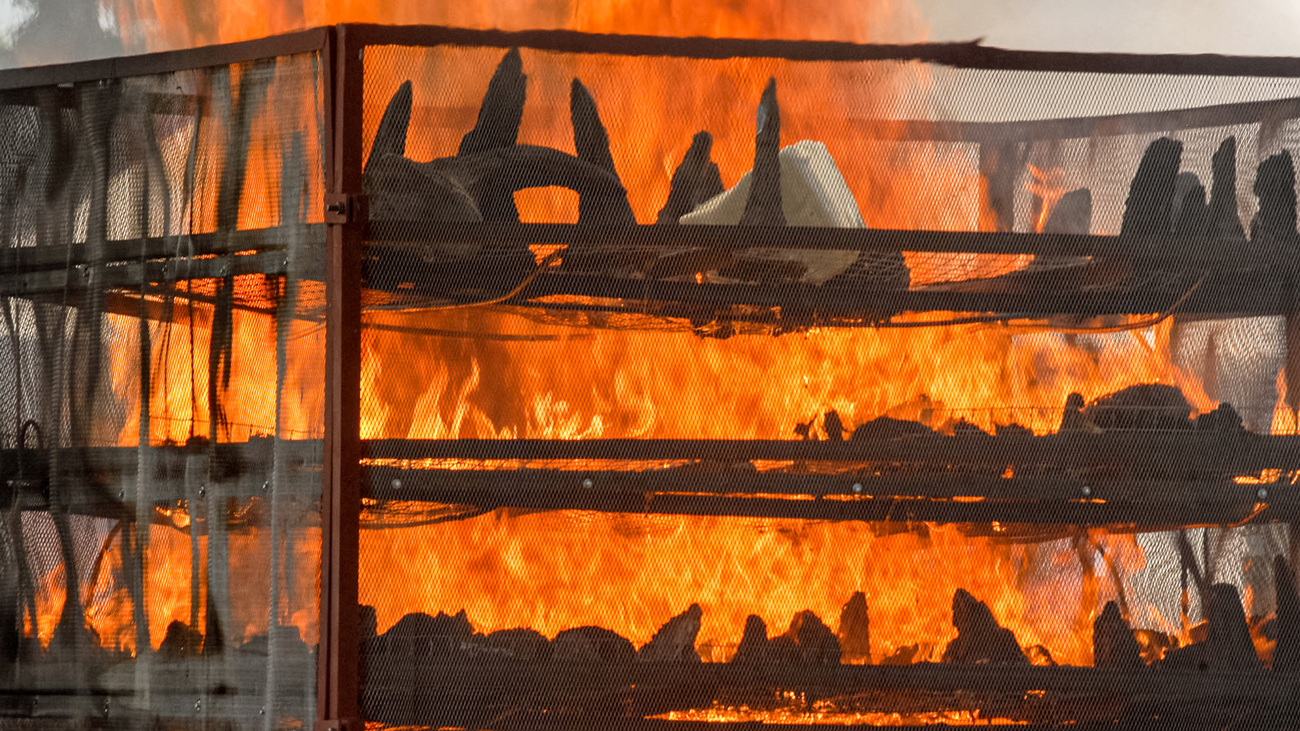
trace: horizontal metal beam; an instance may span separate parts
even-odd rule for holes
[[[861,443],[688,440],[371,440],[363,443],[365,488],[370,498],[470,504],[486,508],[577,509],[618,512],[874,521],[1038,524],[1042,525],[1121,524],[1142,529],[1300,519],[1300,496],[1286,483],[1236,484],[1231,475],[1300,467],[1300,438],[1193,434],[1179,436],[1122,434],[968,438],[946,437]],[[113,517],[136,500],[138,451],[130,446],[64,450],[58,461],[66,484],[83,485],[68,499],[73,511]],[[257,437],[247,442],[217,444],[211,489],[231,498],[265,497],[271,471],[274,439]],[[208,459],[205,445],[152,447],[151,501],[185,500],[184,480],[190,458]],[[320,440],[282,440],[290,472],[287,491],[309,498],[319,496]],[[27,480],[18,480],[18,449],[0,450],[0,472],[30,510],[44,507],[41,478],[31,466],[49,464],[49,452],[26,449]],[[429,468],[428,460],[592,460],[566,469]],[[755,471],[747,462],[758,459],[823,464],[825,472]],[[704,461],[680,467],[648,469],[662,461]],[[874,466],[855,473],[839,472],[852,463]],[[622,460],[619,470],[599,460]]]
[[[292,224],[284,226],[260,229],[114,240],[107,242],[102,257],[91,262],[85,242],[73,242],[57,245],[0,248],[0,276],[10,276],[45,270],[58,270],[88,265],[122,263],[158,259],[169,259],[177,262],[178,272],[183,272],[186,258],[269,250],[282,250],[289,240],[317,241],[323,251],[325,230],[324,224]]]
[[[1287,77],[1300,76],[1300,59],[1289,57],[1258,57],[1209,54],[1149,54],[1019,51],[986,46],[976,42],[901,44],[857,44],[848,42],[654,36],[623,34],[598,34],[564,30],[513,31],[477,30],[439,26],[393,26],[350,24],[347,31],[366,45],[525,47],[555,52],[628,56],[657,56],[717,59],[746,57],[814,61],[921,61],[965,68],[1029,71],[1134,74]]]
[[[993,467],[1049,465],[1055,468],[1095,468],[1102,466],[1184,473],[1244,475],[1267,469],[1300,469],[1300,436],[1265,436],[1244,432],[1111,432],[1099,434],[1056,434],[1038,437],[948,436],[939,435],[888,440],[829,442],[782,440],[658,439],[596,439],[590,440],[494,439],[379,439],[363,441],[364,457],[376,460],[460,459],[465,460],[614,460],[649,463],[679,460],[697,460],[719,463],[737,463],[751,460],[844,463],[902,463],[933,466],[978,465]]]
[[[245,442],[217,444],[212,469],[207,468],[212,452],[207,445],[152,447],[148,462],[153,469],[148,485],[150,502],[171,503],[189,498],[185,482],[190,460],[197,459],[202,466],[198,473],[212,476],[211,484],[204,485],[207,498],[268,498],[273,467],[274,439],[256,438]],[[94,447],[60,450],[58,462],[64,486],[72,486],[63,497],[67,508],[71,512],[115,519],[134,516],[134,505],[137,500],[139,453],[135,447]],[[50,450],[0,450],[0,476],[9,491],[9,499],[17,499],[26,510],[47,510],[46,466],[51,464]],[[321,441],[309,440],[281,440],[279,448],[284,451],[288,478],[282,489],[288,494],[310,499],[319,497],[320,487]],[[20,461],[26,467],[20,478]]]
[[[398,646],[393,653],[371,653],[365,694],[372,719],[392,724],[477,725],[496,715],[513,720],[508,729],[543,729],[598,728],[581,724],[585,719],[638,728],[637,718],[692,708],[709,708],[713,699],[760,698],[770,703],[776,691],[794,693],[811,703],[822,698],[843,698],[854,711],[917,712],[980,708],[988,715],[1057,722],[1112,723],[1118,719],[1180,719],[1172,728],[1217,728],[1248,713],[1279,713],[1298,688],[1294,676],[1260,672],[1187,671],[1143,669],[1121,670],[1079,667],[996,666],[923,663],[905,666],[774,666],[709,663],[521,663],[463,660],[417,654]],[[644,727],[661,731],[678,728],[675,723]]]
[[[545,307],[543,298],[561,295],[624,301],[652,314],[658,305],[675,303],[724,308],[735,306],[781,308],[788,320],[797,323],[800,315],[826,319],[862,317],[879,320],[900,312],[924,312],[1001,313],[1008,319],[1070,315],[1089,317],[1111,314],[1147,314],[1167,312],[1176,305],[1180,312],[1236,317],[1286,314],[1291,303],[1289,281],[1265,275],[1232,279],[1221,277],[1214,283],[1203,282],[1193,291],[1159,291],[1146,286],[1125,291],[1100,291],[1079,287],[1049,286],[1047,281],[1039,291],[874,290],[867,288],[822,286],[798,283],[774,285],[738,284],[701,284],[555,273],[539,275],[513,302]],[[606,309],[617,309],[611,302]]]
[[[371,220],[367,232],[368,256],[375,257],[389,253],[375,244],[396,243],[438,245],[492,244],[506,247],[539,244],[568,245],[581,252],[583,246],[598,247],[597,252],[619,247],[674,250],[693,247],[730,251],[749,249],[836,250],[994,254],[1033,254],[1048,257],[1092,257],[1131,260],[1150,266],[1159,265],[1189,267],[1215,266],[1233,270],[1249,270],[1277,266],[1289,269],[1299,266],[1290,247],[1274,245],[1244,245],[1239,241],[1199,237],[1161,236],[1117,236],[992,232],[899,230],[781,226],[676,225],[605,226],[573,224],[440,223],[424,221]],[[420,253],[419,249],[395,248],[391,254]]]
[[[103,289],[121,288],[138,291],[142,280],[150,282],[178,281],[177,268],[183,269],[186,281],[255,274],[280,275],[287,273],[287,261],[283,252],[265,251],[248,255],[202,258],[119,262],[112,265],[99,266],[89,265],[62,270],[40,270],[19,274],[0,275],[0,296],[31,296],[62,292],[83,292],[93,272],[99,273],[99,283]],[[68,304],[75,304],[77,300],[69,299]],[[301,272],[306,276],[312,272]]]
[[[1266,503],[1257,497],[1259,486],[1245,486],[1226,481],[1163,480],[1104,482],[1043,478],[1011,478],[935,475],[926,476],[824,475],[743,472],[707,473],[673,470],[646,472],[526,470],[424,470],[374,466],[365,469],[368,497],[379,500],[407,500],[473,505],[480,508],[571,509],[621,513],[890,522],[985,523],[1058,526],[1124,524],[1143,531],[1195,525],[1234,525],[1247,521],[1282,521],[1300,518],[1300,495],[1277,489]]]
[[[324,48],[328,37],[326,28],[321,27],[241,42],[130,56],[115,57],[74,63],[27,67],[0,71],[0,92],[33,87],[90,82],[214,67],[273,57],[317,52]]]
[[[846,123],[865,140],[970,143],[1084,139],[1100,136],[1157,134],[1217,127],[1258,124],[1267,119],[1293,119],[1300,116],[1300,98],[1280,99],[1222,104],[1199,107],[1083,117],[987,122],[933,121],[921,119],[905,120],[849,118]]]

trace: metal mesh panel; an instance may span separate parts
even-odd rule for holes
[[[1285,630],[1294,542],[1287,534],[1297,454],[1288,262],[1295,240],[1295,182],[1281,153],[1297,149],[1296,80],[981,71],[902,62],[816,63],[747,58],[708,60],[472,47],[372,45],[364,49],[365,192],[369,199],[361,363],[364,498],[360,579],[363,716],[380,727],[665,728],[707,721],[883,725],[1007,720],[1040,724],[1275,725],[1287,717]],[[995,639],[971,639],[974,614]]]
[[[42,727],[270,728],[306,724],[313,716],[318,619],[320,447],[323,425],[322,219],[323,165],[320,57],[307,54],[169,73],[10,91],[0,97],[1,154],[0,307],[3,371],[0,381],[0,458],[5,480],[0,648],[5,685],[4,722]]]

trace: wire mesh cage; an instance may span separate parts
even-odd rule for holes
[[[320,537],[320,441],[323,428],[323,165],[323,77],[320,39],[292,39],[262,56],[235,48],[209,56],[154,57],[132,74],[107,63],[47,70],[38,84],[13,71],[0,95],[3,276],[4,376],[0,381],[0,446],[4,454],[3,608],[0,614],[5,721],[62,727],[168,727],[216,724],[226,728],[279,727],[314,719]]]
[[[1289,514],[1296,458],[1288,331],[1297,188],[1291,161],[1300,109],[1294,76],[1168,59],[953,61],[971,48],[873,48],[548,34],[478,34],[371,27],[360,32],[363,191],[366,199],[361,375],[364,504],[360,556],[362,716],[380,726],[683,728],[705,722],[874,725],[1014,723],[1202,726],[1281,723],[1292,696],[1281,624],[1291,600]]]
[[[1292,283],[1300,72],[1294,62],[1005,54],[971,45],[894,47],[344,26],[245,46],[0,75],[0,242],[0,468],[5,471],[0,557],[1,724],[295,728],[313,722],[498,729],[671,728],[723,721],[815,725],[1025,723],[1213,728],[1284,723],[1296,694],[1295,483],[1300,455]]]

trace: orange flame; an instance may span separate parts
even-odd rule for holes
[[[963,535],[956,527],[931,525],[901,533],[860,524],[654,516],[619,516],[574,512],[511,515],[503,510],[482,518],[422,528],[362,533],[362,602],[375,606],[381,633],[411,610],[456,612],[463,608],[481,632],[527,625],[551,636],[568,627],[595,624],[616,630],[640,646],[663,622],[695,601],[705,609],[698,645],[711,648],[712,659],[725,662],[735,650],[748,613],[762,616],[773,636],[783,632],[796,612],[809,608],[834,629],[841,608],[854,591],[864,591],[869,603],[873,659],[876,663],[913,644],[924,648],[912,661],[938,660],[946,643],[955,637],[950,606],[956,589],[965,588],[989,604],[999,621],[1014,632],[1022,646],[1045,645],[1058,663],[1091,664],[1091,613],[1084,632],[1067,617],[1078,611],[1080,582],[1092,585],[1087,611],[1095,611],[1097,601],[1115,597],[1115,586],[1062,564],[1076,554],[1067,545],[1015,546]],[[1141,555],[1129,538],[1099,536],[1098,542],[1141,567]]]
[[[1064,182],[1065,172],[1063,168],[1055,167],[1042,170],[1031,164],[1025,165],[1032,178],[1027,184],[1026,189],[1040,200],[1040,205],[1034,225],[1034,231],[1038,233],[1042,232],[1060,198],[1067,192]]]
[[[364,438],[791,438],[795,425],[834,409],[852,426],[883,414],[921,420],[943,431],[962,418],[988,430],[1015,422],[1043,435],[1055,431],[1068,393],[1090,399],[1135,383],[1177,384],[1202,413],[1214,407],[1195,379],[1174,366],[1169,355],[1169,322],[1125,333],[1078,338],[992,326],[808,332],[796,335],[703,340],[689,334],[604,331],[579,339],[572,332],[500,311],[464,311],[367,314],[367,323],[470,333],[466,338],[421,337],[368,329],[361,354]],[[549,634],[579,624],[601,624],[642,644],[664,620],[696,601],[706,608],[700,640],[725,661],[749,613],[760,614],[776,634],[798,610],[811,609],[833,627],[842,602],[859,589],[869,597],[875,661],[906,651],[912,660],[935,659],[952,635],[951,598],[960,587],[983,599],[1024,646],[1042,644],[1059,663],[1090,664],[1090,627],[1099,605],[1119,591],[1104,562],[1132,572],[1144,564],[1141,548],[1130,536],[1088,535],[1088,540],[1026,547],[965,535],[953,526],[877,526],[789,521],[500,511],[468,521],[362,533],[361,601],[376,607],[381,632],[409,611],[466,610],[481,631],[528,625]],[[667,195],[670,175],[695,130],[708,128],[725,182],[732,183],[753,164],[753,111],[766,76],[781,79],[784,143],[813,138],[829,146],[870,227],[974,231],[983,220],[980,178],[966,149],[921,144],[885,149],[862,144],[859,122],[895,111],[904,99],[925,99],[928,75],[921,65],[894,64],[863,80],[852,69],[760,59],[691,62],[669,59],[569,58],[527,54],[530,94],[520,141],[571,149],[563,95],[574,75],[588,83],[610,132],[613,156],[638,221],[649,222]],[[150,48],[238,40],[330,21],[423,22],[479,27],[567,27],[587,31],[853,40],[916,40],[922,36],[916,10],[903,1],[823,3],[813,7],[671,0],[648,9],[630,2],[404,4],[356,2],[258,8],[222,0],[206,15],[177,0],[120,0],[118,17],[154,20]],[[429,77],[417,92],[408,156],[423,160],[452,153],[470,125],[499,50],[374,48],[366,52],[365,137],[373,137],[386,100],[408,74]],[[235,440],[274,431],[276,387],[289,391],[280,436],[319,434],[322,410],[317,360],[324,347],[319,326],[296,321],[291,337],[305,344],[277,385],[274,317],[238,311],[226,420],[244,429],[216,437]],[[212,308],[194,304],[153,336],[162,374],[148,397],[153,444],[208,435],[206,365]],[[155,528],[149,546],[151,641],[158,644],[169,620],[190,618],[190,561],[189,537],[170,528]],[[259,141],[253,150],[238,222],[241,228],[276,225],[279,152]],[[1025,257],[908,257],[914,285],[1023,267]],[[89,590],[113,597],[91,620],[106,646],[131,646],[131,613],[109,559]],[[125,355],[112,364],[116,395],[128,414],[114,430],[119,444],[136,443],[140,363]],[[260,577],[238,586],[239,624],[246,638],[266,628],[265,566],[239,565],[231,575]],[[576,202],[570,194],[542,189],[517,198],[525,220],[573,220]],[[232,535],[231,560],[265,563],[264,534]],[[1062,192],[1052,172],[1030,169],[1044,203],[1037,230]],[[47,642],[61,584],[49,572],[38,631]],[[310,566],[319,560],[319,533],[309,528],[292,545]],[[556,339],[523,344],[475,340],[472,333],[542,334]],[[113,316],[109,326],[123,343],[138,337],[134,320]],[[268,114],[255,122],[256,141],[282,136]],[[464,83],[446,84],[445,63],[477,74]],[[293,619],[314,642],[313,612],[299,608]],[[312,608],[315,586],[299,586],[293,604]],[[204,231],[216,224],[213,210],[191,212]],[[220,167],[213,163],[198,173],[215,190]]]

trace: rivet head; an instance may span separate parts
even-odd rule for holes
[[[390,482],[392,489],[397,490],[401,489],[402,483],[400,479],[395,478]]]
[[[586,489],[590,489],[594,487],[594,481],[590,478],[585,478],[582,482],[582,487]]]
[[[1258,499],[1263,500],[1268,497],[1268,492],[1266,488],[1260,488],[1257,492]]]
[[[269,488],[269,480],[265,481],[264,481],[261,487],[262,491],[267,491]]]
[[[205,486],[200,486],[198,492],[198,494],[200,498],[205,497],[206,493],[206,489]]]
[[[854,494],[861,494],[864,489],[862,483],[854,483],[851,488]]]
[[[1092,495],[1092,490],[1090,486],[1084,485],[1081,490],[1082,494],[1086,497]]]
[[[200,711],[201,707],[201,700],[196,700],[195,705],[194,703],[194,708],[196,712]]]

